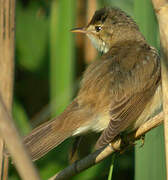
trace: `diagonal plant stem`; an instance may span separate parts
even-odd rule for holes
[[[81,160],[74,163],[69,166],[52,177],[48,180],[57,180],[70,179],[70,177],[71,177],[100,162],[110,155],[111,154],[121,150],[122,151],[129,147],[129,142],[133,142],[139,139],[149,131],[154,128],[160,125],[163,121],[163,112],[161,112],[153,118],[148,121],[138,128],[136,132],[128,134],[126,138],[123,140],[119,137],[116,139],[110,144],[106,146],[106,147],[96,151],[95,152],[90,154],[86,157]]]
[[[4,140],[8,150],[20,175],[23,180],[38,180],[40,179],[37,172],[32,163],[32,162],[27,153],[22,142],[22,140],[20,136],[19,135],[12,118],[10,114],[8,113],[8,109],[6,108],[2,98],[0,95],[0,125],[0,135],[3,139]]]

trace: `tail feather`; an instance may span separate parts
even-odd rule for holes
[[[31,160],[37,160],[41,157],[64,141],[66,139],[72,135],[74,131],[84,124],[87,124],[87,122],[91,122],[89,120],[91,117],[90,113],[86,113],[85,109],[79,107],[78,103],[74,100],[65,110],[62,114],[55,119],[51,121],[49,121],[36,128],[28,135],[24,138],[24,143],[33,159]]]
[[[53,128],[53,122],[55,126],[56,121],[54,120],[55,121],[50,121],[43,124],[37,128],[32,131],[29,135],[24,138],[24,143],[29,152],[31,156],[33,161],[37,160],[43,156],[55,147],[57,146],[70,136],[71,136],[71,132],[59,132],[61,131],[56,132]]]

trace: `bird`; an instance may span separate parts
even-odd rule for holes
[[[127,133],[135,130],[152,117],[154,113],[160,109],[162,105],[161,96],[161,70],[160,59],[157,51],[154,47],[150,46],[140,31],[138,26],[132,18],[119,8],[109,7],[105,7],[96,11],[88,24],[81,28],[75,28],[71,30],[73,32],[86,34],[98,51],[102,54],[99,59],[88,65],[81,81],[79,90],[76,97],[74,99],[61,114],[52,120],[46,122],[35,129],[22,140],[34,162],[46,154],[51,150],[63,142],[66,138],[82,135],[91,132],[102,132],[95,145],[96,149],[100,149],[110,143],[117,136],[124,132]]]

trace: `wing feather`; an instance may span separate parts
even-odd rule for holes
[[[160,65],[159,58],[155,51],[151,47],[144,47],[139,48],[139,56],[134,52],[136,48],[129,48],[122,56],[122,52],[118,52],[120,55],[120,61],[112,61],[113,66],[112,71],[112,79],[116,82],[113,82],[111,97],[112,102],[111,104],[110,111],[111,119],[107,128],[103,132],[98,140],[96,144],[96,149],[100,148],[109,143],[120,133],[129,128],[133,123],[138,118],[145,108],[146,105],[154,94],[157,87],[160,81]],[[127,61],[130,60],[128,65],[127,67]],[[116,71],[117,68],[121,71]],[[131,57],[135,57],[134,59]]]

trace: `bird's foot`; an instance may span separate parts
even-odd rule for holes
[[[122,140],[122,147],[120,151],[121,155],[122,154],[127,150],[131,148],[131,147],[136,145],[136,142],[131,140],[127,138],[127,135],[126,137],[123,133],[123,135],[120,135],[120,136]]]
[[[140,139],[141,141],[141,143],[140,148],[144,146],[145,142],[145,135],[142,135]]]

